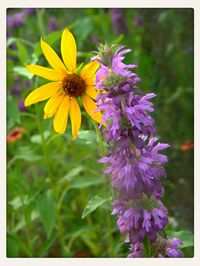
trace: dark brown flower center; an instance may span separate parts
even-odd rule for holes
[[[62,82],[63,88],[66,94],[72,97],[77,97],[82,95],[85,91],[85,83],[83,79],[79,76],[75,74],[68,74],[68,76],[64,78]]]

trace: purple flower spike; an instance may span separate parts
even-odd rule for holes
[[[161,181],[162,177],[167,174],[163,166],[168,160],[167,156],[161,153],[170,146],[164,143],[160,143],[155,135],[156,131],[154,120],[150,115],[154,110],[151,100],[156,96],[154,93],[143,94],[136,85],[141,82],[139,77],[129,69],[137,67],[135,64],[128,64],[123,63],[124,55],[132,50],[128,49],[122,50],[123,47],[116,48],[113,44],[111,47],[107,44],[99,46],[99,54],[92,60],[97,60],[100,64],[100,68],[97,72],[96,77],[96,86],[100,92],[97,98],[98,106],[97,111],[102,111],[103,115],[102,123],[100,125],[105,132],[106,140],[110,148],[108,155],[100,159],[99,162],[108,165],[104,173],[110,176],[111,183],[117,198],[113,202],[113,207],[112,215],[117,216],[117,225],[121,234],[125,235],[125,242],[130,242],[130,246],[131,254],[128,255],[129,258],[144,257],[144,253],[145,246],[142,242],[148,240],[150,244],[153,257],[182,257],[183,255],[179,248],[181,240],[174,238],[172,240],[166,239],[162,239],[161,235],[162,231],[168,222],[168,213],[166,207],[162,204],[162,199],[164,192]],[[106,127],[102,126],[106,123]]]

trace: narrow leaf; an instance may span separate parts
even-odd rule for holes
[[[18,56],[22,64],[24,64],[28,62],[29,58],[28,53],[25,46],[20,42],[18,41],[15,43],[17,44]]]
[[[69,171],[64,177],[60,179],[58,183],[60,184],[62,183],[69,182],[71,181],[81,173],[85,168],[86,167],[79,165],[81,166],[78,166],[75,168]]]
[[[95,210],[109,200],[109,198],[103,198],[102,196],[96,195],[92,197],[88,202],[84,210],[82,215],[82,219],[84,219],[84,218]]]
[[[30,139],[32,143],[41,144],[42,143],[42,139],[40,134],[35,134],[37,135],[33,135]],[[46,141],[51,134],[50,131],[45,131],[43,132],[45,141]]]
[[[55,203],[53,197],[49,195],[45,194],[40,197],[37,202],[37,208],[39,212],[40,218],[44,227],[48,238],[50,238],[55,224],[56,211],[55,207]]]
[[[14,72],[19,75],[27,77],[28,79],[32,79],[33,76],[34,75],[29,72],[28,71],[25,67],[17,66],[15,67],[14,68]]]
[[[44,257],[48,250],[52,245],[55,241],[57,237],[57,235],[52,235],[52,237],[45,241],[40,248],[39,257]]]
[[[75,179],[73,179],[69,186],[69,188],[78,189],[85,188],[91,186],[97,185],[107,182],[106,178],[103,177],[99,178],[92,176],[80,176]]]
[[[20,113],[18,109],[17,105],[13,97],[12,96],[8,96],[7,103],[7,114],[9,119],[13,120],[13,122],[18,123],[20,123]]]

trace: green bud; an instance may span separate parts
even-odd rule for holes
[[[109,46],[108,43],[104,43],[106,44],[100,44],[98,48],[99,54],[99,56],[101,60],[104,65],[109,67],[110,69],[112,66],[112,62],[114,55],[114,45]]]
[[[129,203],[130,208],[132,206],[135,210],[136,208],[136,210],[141,208],[147,210],[147,211],[151,211],[155,208],[158,208],[158,201],[152,196],[148,196],[144,193],[142,193],[142,196],[138,199]]]
[[[110,75],[105,78],[104,82],[104,86],[107,87],[113,87],[121,84],[125,81],[125,77],[124,77],[119,74],[117,74],[113,72],[111,72]]]

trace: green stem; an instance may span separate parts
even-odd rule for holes
[[[69,189],[68,186],[62,193],[58,201],[57,206],[57,216],[58,230],[60,243],[62,252],[65,253],[63,252],[67,252],[69,251],[65,248],[67,248],[65,244],[65,232],[61,217],[61,210],[63,201]]]
[[[43,17],[44,9],[39,9],[41,10],[37,10],[38,25],[40,30],[40,34],[41,32],[42,37],[45,37],[45,31],[43,23]]]
[[[96,122],[93,122],[94,126],[97,136],[98,140],[100,144],[101,154],[105,154],[106,153],[106,149],[104,145],[102,136],[100,131],[98,127]]]
[[[109,235],[108,243],[109,247],[108,245],[109,256],[112,256],[113,258],[114,254],[113,255],[114,247],[113,242],[112,229],[113,229],[111,220],[110,213],[107,213],[107,220]]]
[[[25,116],[30,117],[34,119],[36,119],[36,116],[30,113],[28,113],[23,112],[19,114],[21,115],[19,116]]]
[[[37,123],[39,131],[41,138],[41,143],[44,157],[47,169],[49,174],[50,182],[51,182],[52,190],[54,189],[54,185],[53,176],[51,168],[50,159],[49,160],[49,155],[46,144],[44,136],[42,123],[40,117],[39,110],[37,105],[35,105],[36,113]]]
[[[29,214],[27,212],[26,206],[22,195],[24,194],[20,193],[19,196],[22,204],[23,214],[26,225],[26,229],[25,229],[27,240],[28,248],[31,254],[30,255],[31,258],[34,254],[33,253],[33,247],[31,230],[31,226]]]
[[[34,44],[22,38],[16,38],[16,40],[20,41],[20,42],[25,44],[31,47],[32,48],[34,48]]]
[[[36,110],[36,114],[38,127],[40,134],[41,138],[41,142],[43,151],[44,157],[48,171],[50,179],[52,191],[55,192],[55,188],[56,188],[54,183],[53,176],[50,163],[49,154],[47,148],[46,142],[44,137],[43,128],[41,121],[38,107],[35,105]],[[63,251],[64,253],[65,243],[65,235],[64,228],[62,223],[61,214],[61,207],[63,199],[64,199],[65,193],[67,193],[68,192],[64,190],[64,194],[63,192],[57,206],[57,214],[56,216],[58,227],[59,236],[61,248]]]
[[[57,219],[58,229],[59,239],[61,247],[62,253],[63,253],[64,253],[65,249],[65,232],[61,217],[61,208],[60,208],[58,209],[57,210],[57,217],[56,221]],[[63,254],[61,254],[63,255],[65,254]]]
[[[149,239],[147,233],[143,241],[144,251],[145,257],[149,258],[150,256],[151,258],[151,247]]]

